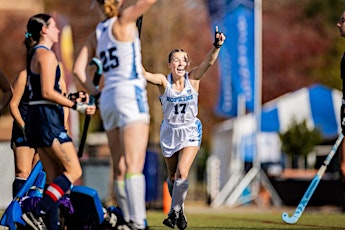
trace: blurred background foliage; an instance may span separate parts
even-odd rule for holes
[[[303,157],[307,160],[307,155],[312,152],[315,146],[322,143],[322,133],[317,129],[312,129],[308,128],[306,119],[301,122],[297,122],[295,118],[288,130],[279,134],[282,145],[281,149],[283,153],[288,154],[291,158],[291,162],[292,168],[299,168],[298,163],[298,158]],[[307,163],[304,164],[307,165]]]
[[[263,104],[283,94],[318,82],[337,89],[341,89],[340,72],[339,68],[341,55],[345,49],[345,41],[340,37],[336,27],[337,22],[341,13],[345,8],[345,2],[341,0],[262,0],[263,31],[263,70],[262,97]],[[174,48],[182,48],[188,51],[192,61],[191,67],[198,65],[212,46],[213,34],[205,1],[201,0],[159,0],[144,16],[141,40],[142,44],[143,63],[146,69],[153,72],[168,73],[167,58],[169,51]],[[1,32],[0,39],[1,52],[0,57],[1,67],[11,80],[24,67],[25,50],[22,44],[27,20],[34,12],[10,11],[2,13],[0,27]],[[70,24],[72,28],[74,47],[73,54],[76,56],[87,37],[101,19],[97,7],[90,9],[92,0],[42,0],[45,12],[53,14],[62,22]],[[219,116],[213,111],[218,99],[219,71],[215,64],[206,75],[201,83],[199,103],[199,116],[203,124],[203,146],[209,148],[213,125],[228,118]],[[160,104],[158,98],[158,91],[156,86],[148,85],[151,117],[150,143],[157,145],[159,141],[159,128],[162,118]],[[96,116],[92,121],[90,132],[102,130],[101,120]],[[130,4],[134,0],[127,0],[125,4]],[[19,3],[24,0],[12,0]],[[232,34],[225,34],[229,39]]]

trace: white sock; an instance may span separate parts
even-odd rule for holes
[[[130,218],[126,192],[125,189],[125,181],[119,180],[115,180],[114,183],[114,191],[116,200],[118,205],[122,211],[124,216],[125,221],[129,222]]]
[[[174,185],[172,193],[172,202],[171,207],[174,211],[178,212],[183,208],[183,204],[186,198],[188,189],[188,180],[186,179],[176,179],[174,183]]]
[[[133,221],[135,227],[138,228],[145,228],[146,222],[146,215],[145,192],[145,178],[143,174],[136,174],[134,175],[126,175],[125,185],[126,189],[128,205],[129,209],[130,216],[130,220]]]

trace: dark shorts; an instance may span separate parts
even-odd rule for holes
[[[28,140],[29,146],[36,149],[42,147],[50,147],[56,138],[60,143],[71,142],[72,140],[68,135],[66,130],[64,126],[64,114],[62,106],[52,105],[32,105],[28,113],[25,126],[26,136]]]
[[[21,147],[25,146],[28,147],[29,145],[27,140],[22,130],[16,122],[13,122],[12,130],[11,143],[11,147],[13,150],[14,146],[16,147]]]

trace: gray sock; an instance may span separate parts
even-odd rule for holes
[[[114,183],[114,191],[116,199],[118,205],[122,211],[124,216],[125,221],[129,222],[130,218],[129,214],[129,210],[127,201],[127,197],[125,189],[125,181],[119,180],[115,180]]]
[[[188,180],[186,179],[176,179],[174,183],[172,194],[172,203],[171,207],[174,211],[178,212],[183,208],[183,204],[186,198],[188,189]]]

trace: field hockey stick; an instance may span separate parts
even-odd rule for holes
[[[289,224],[293,224],[297,222],[301,216],[313,194],[327,168],[329,164],[336,152],[344,137],[345,136],[341,133],[337,139],[330,152],[327,156],[322,165],[315,176],[314,177],[312,181],[294,212],[292,216],[290,217],[287,212],[283,212],[282,217],[283,221]]]
[[[138,29],[139,38],[140,38],[142,26],[143,19],[143,15],[141,15],[136,21],[136,25]]]
[[[85,118],[83,130],[79,146],[78,152],[78,156],[80,159],[83,155],[84,147],[86,140],[88,128],[90,123],[91,117],[90,115],[86,115]],[[103,71],[102,64],[100,60],[96,58],[93,58],[90,64],[91,65],[96,65],[96,69],[97,67],[95,74],[94,73],[93,83],[98,90],[101,76]],[[91,95],[89,104],[95,104],[95,97]]]

